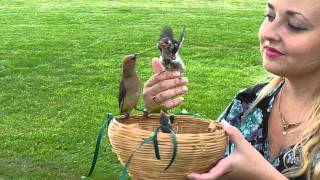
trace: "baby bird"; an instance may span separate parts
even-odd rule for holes
[[[120,114],[125,115],[126,118],[129,118],[131,110],[132,111],[137,106],[141,92],[139,79],[135,70],[135,66],[137,58],[137,54],[131,54],[133,55],[126,56],[123,61],[123,70],[122,79],[120,83],[119,90],[119,94],[118,98],[119,102],[119,106]]]
[[[183,31],[180,34],[179,40],[174,39],[172,28],[168,27],[165,27],[160,35],[160,38],[157,44],[157,46],[159,49],[161,54],[160,57],[160,61],[163,66],[164,66],[165,70],[170,71],[176,70],[181,72],[181,73],[185,71],[186,69],[184,64],[178,53],[184,39],[185,29],[184,27]]]
[[[173,130],[176,134],[176,129],[171,129],[173,128],[172,126],[174,122],[175,116],[173,115],[169,116],[165,114],[165,113],[161,111],[160,116],[160,124],[161,126],[165,126],[169,128],[170,129],[160,127],[161,132],[168,133],[170,133],[170,130],[169,129]]]

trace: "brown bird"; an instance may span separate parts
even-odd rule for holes
[[[123,70],[122,79],[120,83],[119,90],[119,110],[121,115],[125,115],[127,119],[130,115],[130,112],[137,106],[141,92],[140,86],[140,82],[135,69],[136,62],[137,58],[137,54],[131,54],[133,55],[126,56],[123,61]]]

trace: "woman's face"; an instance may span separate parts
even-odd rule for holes
[[[270,0],[267,4],[266,17],[260,28],[259,34],[260,44],[260,51],[263,58],[263,65],[265,69],[274,74],[286,77],[300,77],[312,75],[320,75],[320,0]]]

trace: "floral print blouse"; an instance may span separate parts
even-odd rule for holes
[[[251,145],[264,156],[264,158],[270,162],[279,172],[287,168],[299,166],[300,159],[299,152],[294,155],[293,151],[293,147],[291,147],[284,149],[279,153],[277,158],[273,159],[269,156],[269,145],[267,136],[268,134],[268,121],[270,113],[273,107],[273,103],[276,96],[280,89],[283,84],[283,81],[266,97],[258,103],[256,107],[242,120],[242,116],[249,106],[249,104],[253,102],[261,90],[266,84],[260,84],[244,90],[240,91],[234,98],[231,103],[221,115],[218,119],[226,121],[232,125],[238,128],[242,134]],[[228,147],[226,151],[226,155],[228,155],[233,151],[234,145],[230,142]],[[313,164],[315,166],[316,163],[320,161],[320,151],[316,157]],[[306,179],[306,177],[302,176],[301,177],[293,178],[291,179],[294,180]]]

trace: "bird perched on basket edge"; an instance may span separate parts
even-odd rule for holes
[[[157,46],[159,49],[161,54],[160,57],[160,61],[163,66],[164,66],[165,70],[170,71],[177,70],[183,73],[186,69],[184,64],[178,53],[184,39],[185,32],[185,28],[183,28],[183,29],[178,40],[174,39],[172,28],[171,28],[167,26],[165,27],[164,27],[160,35],[160,38],[157,44]]]
[[[141,94],[140,83],[139,79],[136,72],[135,67],[137,59],[137,54],[131,54],[133,55],[126,56],[123,61],[123,67],[122,79],[120,83],[119,90],[119,94],[118,98],[119,102],[119,110],[121,115],[126,115],[124,116],[129,119],[130,113],[137,105]]]

